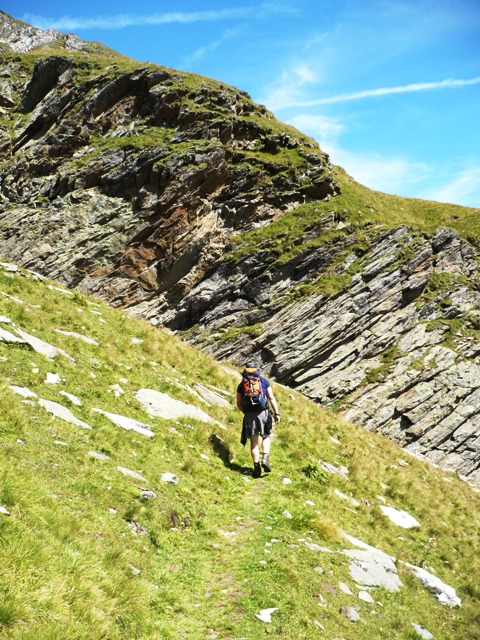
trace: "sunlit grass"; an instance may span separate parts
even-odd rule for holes
[[[316,619],[326,628],[328,637],[349,637],[352,624],[337,613],[342,605],[358,606],[359,600],[338,590],[340,580],[356,591],[349,575],[349,561],[339,551],[346,546],[344,531],[405,561],[434,569],[439,577],[456,588],[464,607],[453,612],[437,603],[399,563],[403,588],[397,595],[379,591],[373,596],[384,605],[360,606],[365,625],[355,627],[356,639],[410,637],[411,621],[420,622],[438,638],[469,639],[478,635],[477,590],[474,577],[479,572],[478,495],[459,480],[408,456],[389,441],[343,422],[293,391],[274,385],[283,416],[272,444],[272,474],[255,482],[250,475],[250,452],[239,443],[240,418],[233,401],[238,376],[226,373],[221,365],[167,333],[80,294],[68,295],[19,274],[11,278],[0,271],[0,291],[24,300],[24,306],[0,295],[0,312],[28,332],[59,347],[75,359],[76,365],[62,355],[51,361],[25,347],[0,343],[2,382],[0,389],[0,503],[11,515],[0,514],[0,552],[1,580],[0,634],[6,638],[118,639],[203,638],[215,632],[218,637],[261,638],[270,634],[292,639],[320,637]],[[186,402],[194,403],[227,426],[227,430],[191,420],[168,421],[149,417],[132,394],[141,387],[157,389]],[[9,389],[10,383],[27,387],[39,396],[68,406],[76,416],[93,426],[91,431],[79,429],[24,401]],[[231,392],[231,408],[207,407],[185,387],[199,381]],[[91,409],[96,407],[149,423],[156,434],[153,440],[120,429]],[[381,513],[379,497],[416,517],[422,523],[419,530],[400,530]],[[254,614],[267,607],[278,607],[270,626],[258,621]],[[56,329],[74,331],[97,340],[98,346],[58,333]],[[147,481],[140,482],[120,474],[117,465],[139,472]],[[347,470],[344,477],[324,471],[323,461]],[[180,477],[178,485],[161,483],[161,474],[168,471]],[[331,554],[310,550],[303,541],[311,541],[333,550]],[[76,395],[83,404],[79,407],[69,404],[60,389]],[[60,374],[62,385],[46,384],[47,372]],[[357,508],[334,493],[335,488],[361,503]],[[141,499],[142,489],[154,490],[158,498],[147,502]],[[109,456],[104,462],[88,455],[91,450]],[[116,397],[110,388],[117,383],[125,392]]]

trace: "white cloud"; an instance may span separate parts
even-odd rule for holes
[[[259,100],[272,110],[285,108],[291,104],[295,105],[301,102],[300,96],[303,95],[304,89],[310,85],[318,83],[320,79],[317,71],[305,62],[299,62],[293,67],[283,71],[280,78],[266,88],[267,96]]]
[[[336,119],[332,117],[320,115],[300,114],[289,119],[287,122],[301,131],[313,137],[318,141],[322,141],[322,145],[327,141],[335,140],[344,130],[344,125]]]
[[[354,152],[343,149],[327,141],[320,141],[321,148],[330,155],[331,160],[334,164],[342,166],[354,180],[372,189],[400,195],[405,193],[407,184],[409,193],[413,191],[412,185],[424,182],[431,175],[431,169],[427,164],[413,161],[409,158],[395,157],[390,157],[374,152]]]
[[[282,109],[296,107],[308,107],[325,105],[387,95],[433,90],[459,88],[473,85],[480,84],[480,77],[476,77],[471,79],[449,79],[437,82],[421,83],[414,83],[402,86],[394,87],[388,87],[369,90],[310,100],[296,100],[293,97],[289,102],[285,100],[281,103],[275,104],[275,109]]]
[[[466,169],[461,170],[451,181],[436,188],[430,188],[422,194],[422,198],[443,202],[453,203],[468,206],[480,207],[480,164]]]
[[[234,7],[210,11],[156,13],[144,15],[131,14],[103,15],[92,17],[74,17],[66,16],[56,19],[34,14],[26,13],[22,19],[30,24],[45,30],[52,29],[63,31],[76,31],[84,29],[99,29],[112,30],[121,29],[132,26],[159,25],[176,23],[181,24],[190,24],[198,22],[207,22],[245,18],[264,18],[275,13],[295,13],[295,10],[284,5],[271,3],[264,3],[258,6],[240,7]]]

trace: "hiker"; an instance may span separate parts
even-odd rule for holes
[[[260,371],[256,364],[251,362],[246,364],[242,375],[242,379],[237,388],[237,408],[244,413],[241,441],[243,445],[250,439],[250,450],[254,466],[253,477],[261,477],[261,467],[266,473],[271,471],[269,460],[270,444],[270,437],[272,430],[272,422],[279,423],[280,417],[277,404],[270,382],[260,375]],[[262,460],[260,464],[259,439],[262,446]],[[273,421],[269,408],[269,402],[273,411]]]

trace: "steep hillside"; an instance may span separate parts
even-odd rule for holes
[[[5,44],[0,85],[0,255],[150,321],[177,331],[212,354],[238,363],[253,353],[275,378],[412,450],[477,482],[480,471],[479,273],[478,268],[479,210],[390,196],[365,189],[332,164],[312,139],[280,122],[243,92],[213,80],[148,64],[144,66],[86,43],[69,49],[70,37],[34,29],[0,13],[0,38]]]
[[[0,488],[0,632],[2,638],[82,640],[242,638],[256,640],[273,635],[287,640],[325,638],[470,640],[480,635],[477,577],[480,569],[478,527],[479,493],[458,479],[408,455],[389,441],[339,419],[293,391],[274,385],[283,415],[272,446],[272,473],[256,480],[251,477],[249,454],[239,443],[239,415],[232,398],[239,376],[161,329],[9,264],[0,264],[0,461],[3,479]]]

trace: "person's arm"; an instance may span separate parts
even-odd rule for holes
[[[270,385],[267,389],[267,397],[273,410],[273,414],[275,423],[278,424],[280,421],[280,415],[278,410],[278,406],[274,395],[271,387]]]
[[[244,412],[242,396],[241,394],[237,392],[236,401],[237,407],[242,413]]]

